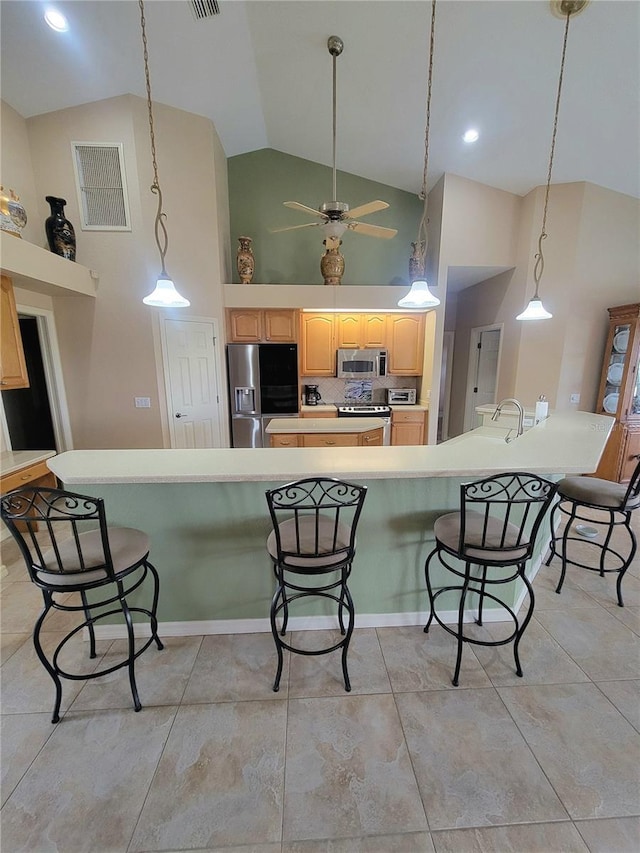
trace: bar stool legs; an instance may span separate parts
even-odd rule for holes
[[[545,564],[549,566],[554,556],[561,557],[561,570],[559,580],[555,591],[560,595],[565,579],[568,564],[597,573],[602,577],[609,573],[617,573],[616,592],[618,606],[623,607],[622,581],[637,552],[637,539],[630,525],[631,511],[602,507],[594,507],[603,517],[596,518],[591,515],[580,515],[579,510],[581,505],[562,497],[554,507],[551,517],[552,538],[550,544],[550,552]],[[568,542],[578,542],[597,551],[597,565],[590,565],[569,557]],[[602,543],[572,534],[576,520],[606,528],[605,537]],[[630,539],[630,549],[626,556],[610,544],[616,527],[625,529]],[[567,515],[566,525],[561,535],[554,535],[557,512]],[[615,565],[608,565],[608,556]]]

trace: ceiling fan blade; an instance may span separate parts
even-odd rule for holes
[[[321,222],[313,222],[295,226],[289,226],[277,228],[270,228],[269,231],[271,233],[276,233],[304,228],[318,226],[324,224]]]
[[[352,231],[369,236],[385,239],[392,239],[397,233],[398,230],[379,226],[371,225],[367,223],[355,222],[349,222],[347,228]]]
[[[375,212],[388,208],[389,204],[380,200],[376,200],[350,210],[343,218],[348,219],[353,219],[368,215]]]
[[[316,209],[314,209],[295,201],[285,201],[283,206],[311,215],[318,217],[319,216],[324,216]]]

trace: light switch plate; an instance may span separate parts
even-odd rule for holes
[[[579,393],[575,393],[570,395],[570,403],[573,404],[578,404],[580,401],[580,395]]]
[[[134,403],[136,408],[151,408],[150,397],[134,397]]]

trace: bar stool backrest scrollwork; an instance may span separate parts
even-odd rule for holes
[[[99,574],[101,584],[107,579],[115,580],[108,536],[104,503],[102,499],[55,489],[26,487],[2,497],[2,517],[17,543],[26,564],[31,580],[41,588],[65,586],[72,574],[77,581],[80,573],[90,572]],[[100,532],[99,537],[93,536],[88,540],[82,534],[97,527]]]
[[[529,473],[517,472],[493,476],[460,486],[460,504],[461,508],[459,541],[457,552],[460,557],[466,559],[482,556],[482,562],[514,563],[530,559],[539,528],[545,513],[554,496],[556,485],[550,481]]]

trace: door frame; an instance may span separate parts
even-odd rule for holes
[[[446,351],[445,374],[445,384],[442,405],[442,411],[441,434],[439,441],[443,442],[448,440],[452,380],[454,351],[455,343],[455,331],[451,330],[447,330],[443,332],[443,351],[445,348],[445,340],[447,344]]]
[[[59,453],[73,449],[72,433],[56,328],[54,310],[17,303],[16,308],[19,316],[32,317],[36,320],[47,390],[56,446]],[[9,447],[10,441],[3,405],[2,408],[2,427]]]
[[[170,448],[176,448],[175,426],[171,401],[171,393],[168,349],[166,327],[167,322],[173,321],[211,324],[213,328],[214,344],[214,372],[216,383],[216,403],[218,411],[218,435],[219,447],[229,447],[229,429],[225,415],[226,395],[226,375],[223,371],[222,363],[224,358],[219,345],[223,346],[219,333],[217,318],[190,315],[186,317],[160,315],[158,319],[158,326],[161,369],[158,373],[158,386],[164,398],[164,404],[160,407],[163,431],[166,440],[168,438]]]
[[[497,378],[500,372],[504,334],[504,323],[496,323],[484,326],[474,327],[470,330],[470,338],[468,356],[468,360],[467,381],[465,395],[465,408],[464,415],[463,432],[469,431],[472,425],[473,407],[473,391],[477,371],[478,353],[478,345],[480,341],[481,333],[489,331],[500,331],[500,337],[496,367],[496,389],[497,387]]]

